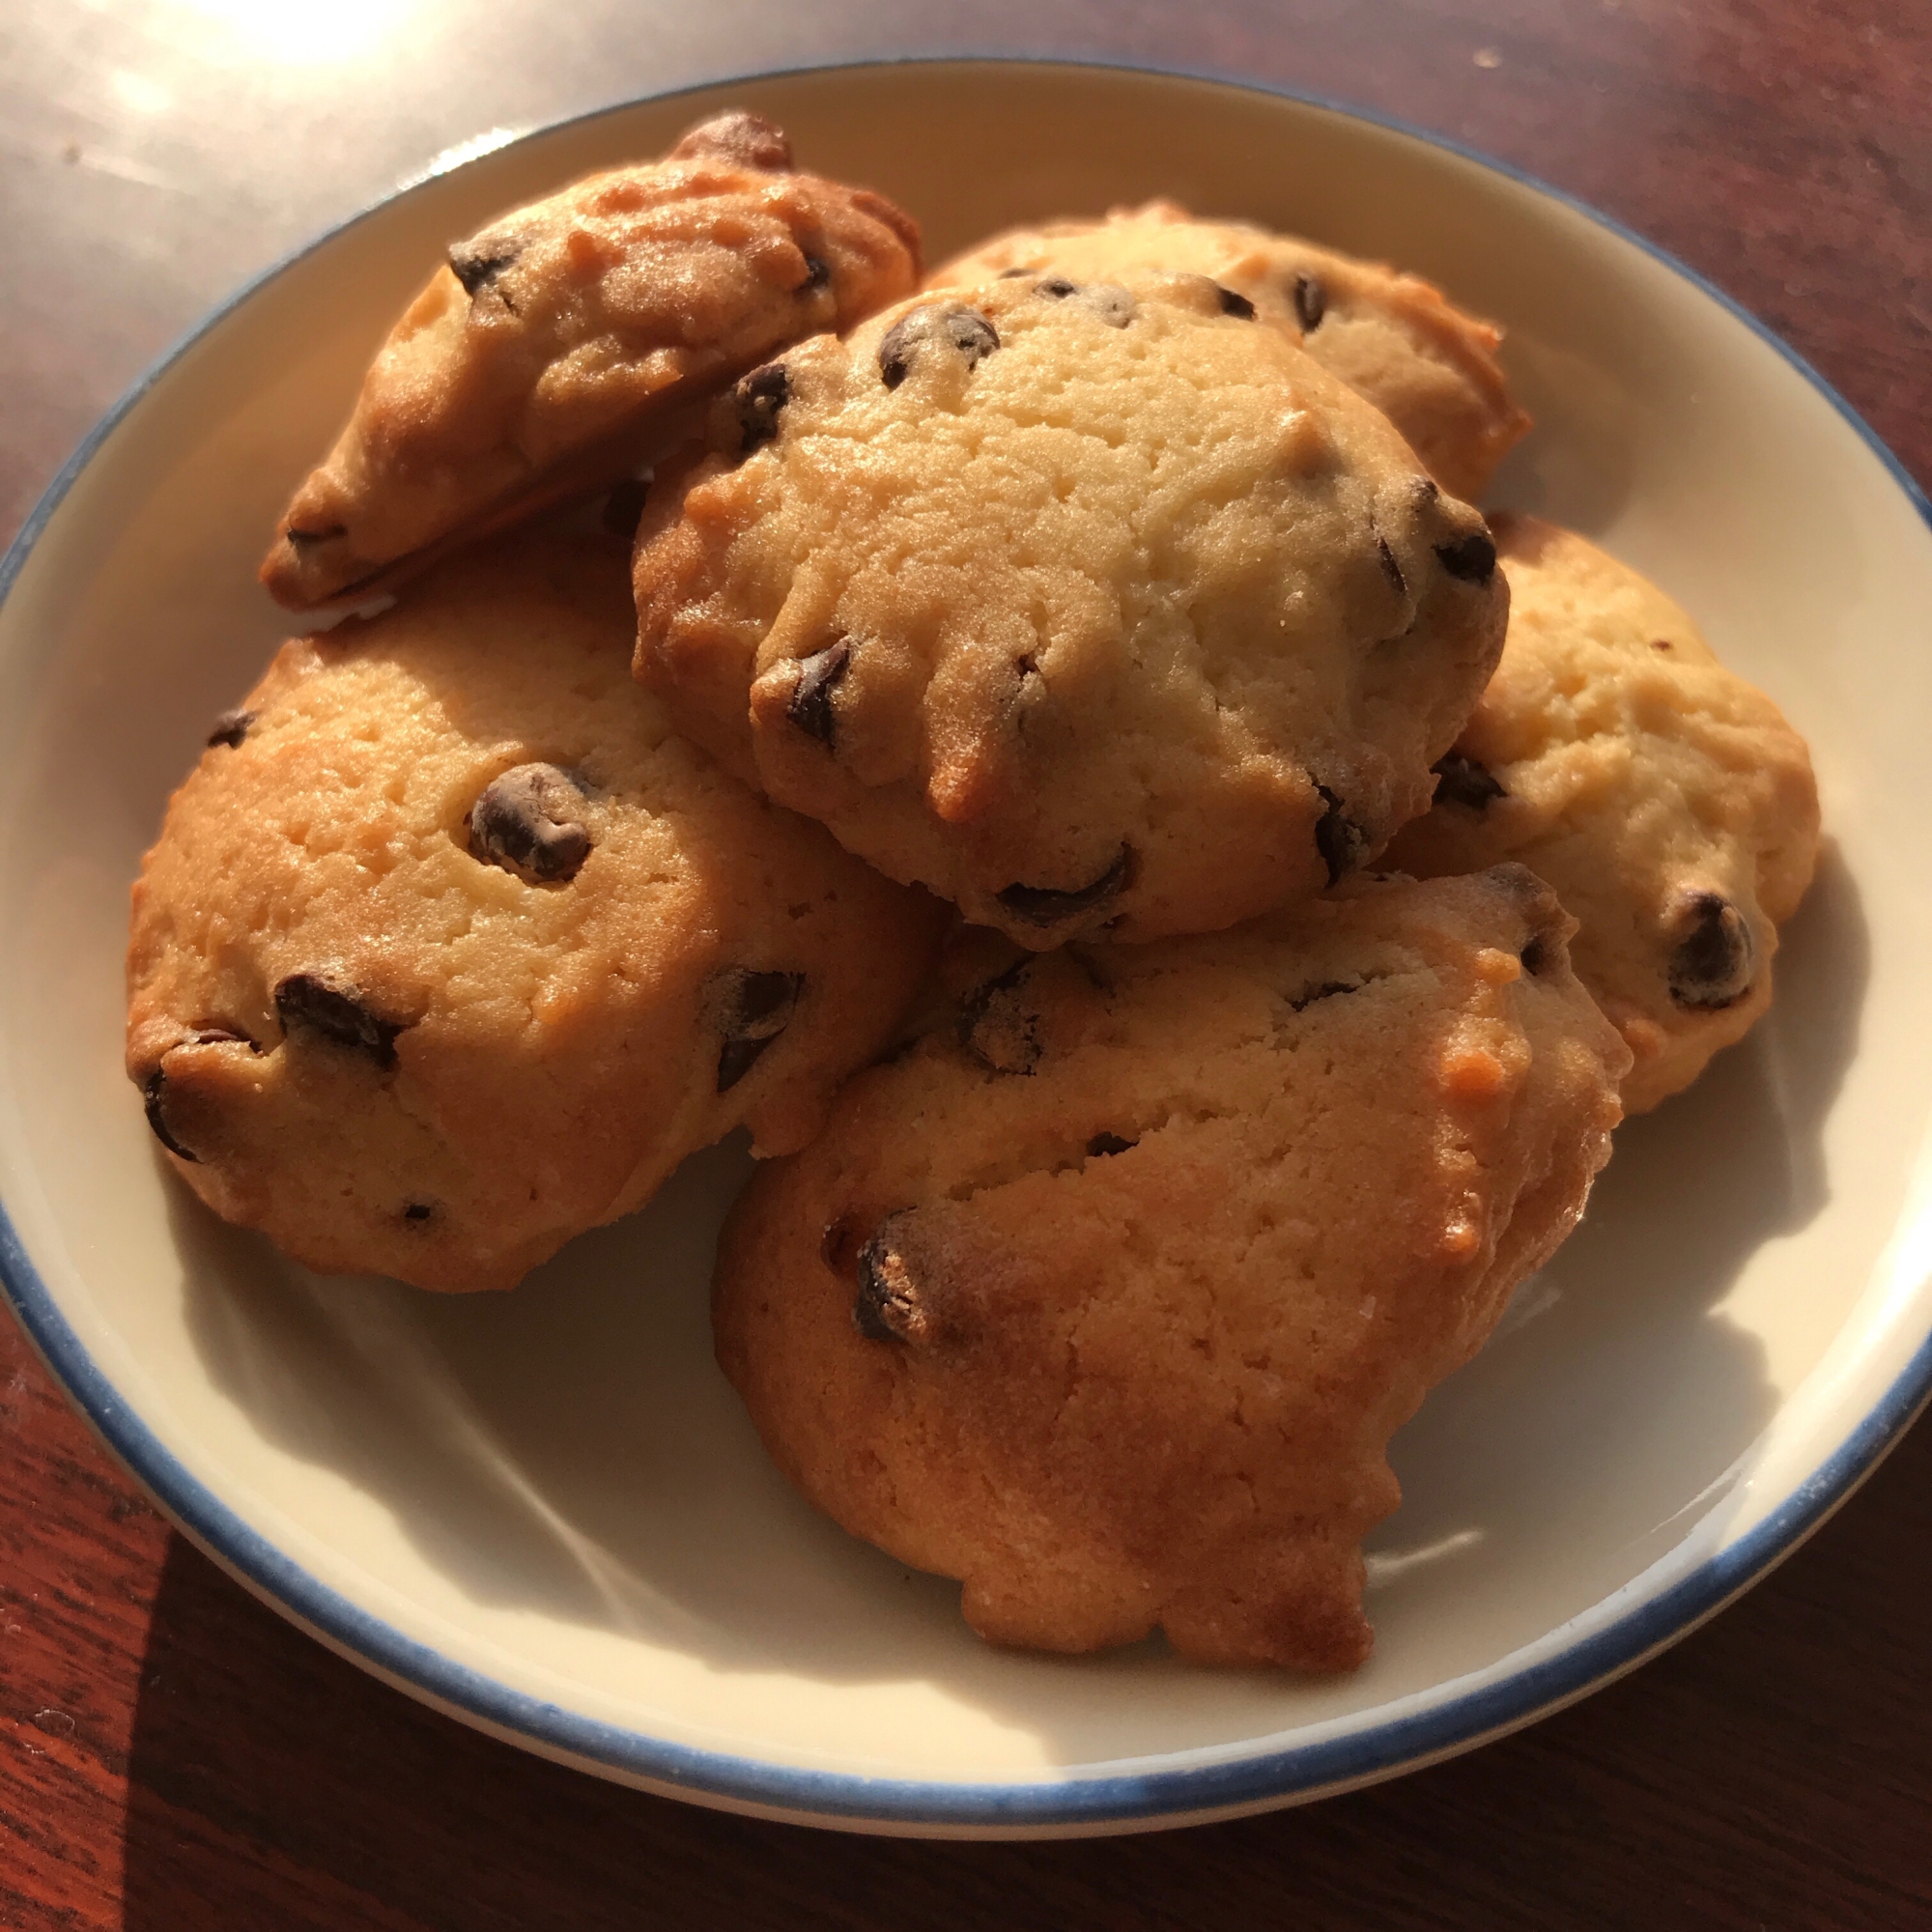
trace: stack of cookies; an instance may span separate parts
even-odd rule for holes
[[[1399,1501],[1386,1444],[1577,1223],[1618,1120],[1680,1090],[1766,1009],[1777,934],[1811,875],[1818,810],[1804,745],[1660,591],[1571,531],[1470,507],[1527,423],[1495,360],[1498,333],[1413,276],[1169,204],[998,236],[921,281],[917,226],[882,197],[796,172],[782,133],[742,112],[696,128],[665,159],[594,177],[459,242],[384,347],[338,445],[296,496],[262,574],[283,604],[352,614],[285,646],[178,791],[134,895],[128,1065],[169,1163],[211,1207],[323,1270],[379,1270],[432,1289],[507,1287],[577,1233],[639,1208],[687,1153],[748,1126],[762,1164],[724,1229],[714,1288],[718,1356],[786,1475],[844,1527],[962,1585],[966,1618],[995,1641],[1084,1652],[1161,1631],[1191,1659],[1340,1671],[1369,1654],[1360,1538]]]

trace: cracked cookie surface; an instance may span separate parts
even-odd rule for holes
[[[1103,221],[1061,221],[1006,231],[945,264],[927,279],[933,289],[975,284],[1019,269],[1094,279],[1157,270],[1205,273],[1254,304],[1267,323],[1290,333],[1310,355],[1381,410],[1404,435],[1435,480],[1454,495],[1476,501],[1501,459],[1532,427],[1531,417],[1513,399],[1495,355],[1502,339],[1499,327],[1463,310],[1421,277],[1249,223],[1197,219],[1177,203],[1165,200],[1112,211]]]
[[[1769,697],[1720,664],[1685,611],[1648,581],[1575,533],[1527,516],[1498,517],[1496,538],[1514,598],[1499,669],[1442,768],[1432,810],[1399,834],[1384,863],[1424,875],[1457,873],[1514,858],[1547,879],[1581,925],[1571,949],[1577,973],[1636,1056],[1622,1096],[1627,1113],[1642,1113],[1691,1083],[1716,1052],[1740,1038],[1769,1007],[1778,924],[1794,913],[1812,876],[1819,844],[1819,800],[1806,748]]]
[[[544,532],[480,549],[412,586],[392,611],[285,644],[242,706],[221,718],[197,767],[175,796],[133,895],[127,1065],[175,1170],[213,1208],[324,1271],[374,1270],[439,1290],[508,1286],[573,1235],[639,1206],[684,1155],[747,1123],[763,1151],[794,1150],[810,1136],[836,1083],[878,1047],[930,959],[942,908],[867,871],[815,825],[774,809],[672,732],[661,707],[630,678],[631,613],[621,542]]]
[[[1355,1667],[1369,1651],[1359,1538],[1400,1499],[1385,1445],[1432,1385],[1476,1351],[1519,1281],[1561,1242],[1607,1153],[1627,1051],[1569,971],[1566,918],[1548,889],[1519,866],[1456,880],[1367,882],[1213,937],[1016,956],[984,934],[962,934],[944,970],[955,1003],[911,1048],[848,1082],[814,1143],[755,1176],[722,1238],[713,1305],[719,1358],[781,1467],[820,1509],[914,1567],[963,1579],[964,1615],[991,1640],[1073,1652],[1130,1642],[1160,1627],[1185,1657],[1326,1671]]]
[[[665,696],[680,726],[780,802],[825,821],[848,848],[1037,950],[1100,930],[1126,940],[1218,928],[1345,877],[1428,802],[1431,764],[1452,742],[1499,651],[1507,598],[1481,516],[1441,493],[1381,415],[1203,276],[1087,284],[1031,275],[882,312],[843,342],[822,336],[752,374],[713,412],[710,451],[654,484],[637,549],[638,676]]]
[[[393,329],[367,374],[352,417],[329,455],[295,494],[261,576],[277,600],[298,611],[362,595],[385,582],[400,562],[559,496],[593,490],[634,470],[673,429],[676,413],[775,349],[822,329],[839,329],[917,285],[919,253],[917,225],[883,197],[793,170],[785,135],[761,118],[737,111],[694,128],[663,160],[609,170],[502,216],[460,242]]]

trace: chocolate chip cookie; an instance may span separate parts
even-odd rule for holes
[[[734,111],[692,129],[663,160],[602,172],[458,242],[383,346],[336,446],[296,494],[261,575],[276,600],[298,611],[368,594],[440,546],[632,472],[673,430],[679,410],[791,340],[839,327],[917,286],[920,254],[916,224],[882,196],[793,171],[785,135],[760,117]]]
[[[1077,278],[1108,278],[1147,270],[1189,270],[1209,275],[1273,326],[1291,331],[1312,356],[1387,413],[1441,487],[1471,501],[1482,496],[1500,458],[1533,426],[1530,416],[1513,400],[1496,356],[1502,330],[1454,305],[1435,286],[1417,276],[1244,222],[1198,220],[1177,203],[1165,200],[1113,212],[1102,221],[1062,221],[1004,232],[938,269],[928,280],[933,289],[974,285],[1000,273],[1055,272]]]
[[[1643,578],[1577,534],[1526,516],[1498,517],[1495,535],[1514,594],[1507,641],[1495,678],[1440,770],[1435,805],[1392,844],[1384,863],[1425,875],[1462,872],[1511,858],[1534,867],[1581,923],[1573,947],[1577,972],[1635,1054],[1622,1095],[1627,1113],[1644,1112],[1692,1082],[1717,1051],[1741,1037],[1770,1005],[1777,924],[1794,912],[1812,875],[1819,840],[1819,802],[1806,748],[1769,697],[1719,664],[1686,612]]]
[[[1481,515],[1438,490],[1381,414],[1205,277],[1179,274],[1096,284],[1031,274],[888,309],[842,341],[821,336],[750,374],[714,410],[709,453],[658,478],[639,534],[639,676],[666,696],[680,726],[782,804],[825,821],[849,849],[1037,950],[1099,930],[1125,940],[1217,928],[1346,877],[1428,801],[1431,764],[1450,746],[1499,652],[1507,597]]]
[[[1520,866],[1444,882],[1365,881],[1227,933],[1137,948],[1092,944],[1042,956],[959,949],[949,967],[957,1004],[909,1050],[849,1082],[810,1147],[759,1172],[726,1224],[715,1280],[718,1355],[777,1462],[816,1506],[911,1566],[962,1579],[965,1617],[993,1641],[1075,1652],[1126,1643],[1159,1627],[1183,1656],[1208,1662],[1345,1671],[1369,1653],[1359,1539],[1400,1500],[1384,1447],[1431,1386],[1477,1350],[1519,1280],[1561,1242],[1607,1154],[1628,1052],[1569,970],[1566,917],[1549,891]]]
[[[815,825],[770,807],[682,739],[628,672],[633,627],[622,542],[552,533],[482,546],[412,585],[392,611],[288,643],[242,706],[216,720],[199,764],[176,795],[133,894],[127,1066],[176,1171],[211,1207],[320,1270],[375,1270],[437,1290],[507,1287],[576,1233],[638,1208],[684,1155],[746,1124],[764,1152],[802,1146],[838,1081],[878,1048],[930,960],[941,908],[866,869]]]

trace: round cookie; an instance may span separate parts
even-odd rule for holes
[[[1496,519],[1497,540],[1514,594],[1508,635],[1499,669],[1441,770],[1433,810],[1399,835],[1384,863],[1423,876],[1460,872],[1517,859],[1547,879],[1581,925],[1573,947],[1577,972],[1635,1054],[1622,1095],[1627,1114],[1642,1113],[1691,1083],[1716,1052],[1741,1037],[1770,1005],[1777,924],[1794,913],[1812,876],[1819,840],[1819,803],[1806,747],[1769,697],[1719,664],[1689,616],[1653,584],[1578,535],[1524,515]]]
[[[1139,948],[1085,947],[965,974],[952,1021],[847,1085],[811,1146],[757,1174],[725,1225],[713,1293],[718,1356],[780,1466],[817,1507],[911,1566],[962,1579],[965,1617],[991,1640],[1070,1652],[1130,1642],[1160,1627],[1179,1653],[1202,1662],[1342,1671],[1369,1654],[1359,1538],[1400,1501],[1384,1448],[1431,1386],[1478,1350],[1520,1279],[1561,1242],[1607,1154],[1627,1052],[1569,971],[1562,908],[1529,872],[1510,867],[1463,880],[1367,882],[1225,934]]]
[[[575,1234],[638,1208],[686,1154],[746,1124],[767,1153],[804,1144],[837,1082],[879,1048],[930,960],[942,908],[872,874],[814,825],[770,807],[672,733],[661,708],[628,675],[632,623],[620,542],[546,534],[478,550],[416,583],[387,614],[286,644],[241,708],[219,719],[197,767],[175,796],[133,895],[127,1065],[176,1172],[214,1209],[323,1271],[377,1270],[435,1290],[508,1287]]]
[[[1082,280],[1157,270],[1205,273],[1254,302],[1264,318],[1298,340],[1311,355],[1388,414],[1441,487],[1472,502],[1481,497],[1501,458],[1532,428],[1532,418],[1513,400],[1495,355],[1503,334],[1496,326],[1461,310],[1425,279],[1248,223],[1195,219],[1178,203],[1162,200],[1111,212],[1103,221],[1063,221],[1004,232],[939,268],[928,279],[928,288],[972,287],[1001,273],[1052,270]]]
[[[1205,277],[1162,275],[1122,286],[1028,277],[883,312],[842,341],[819,337],[748,376],[713,413],[711,453],[654,483],[638,542],[639,676],[667,696],[680,726],[781,803],[825,821],[848,848],[1037,950],[1101,929],[1125,940],[1218,928],[1345,876],[1428,802],[1431,765],[1454,739],[1499,652],[1507,597],[1481,516],[1439,492],[1382,416]]]
[[[425,553],[631,473],[674,433],[680,411],[772,351],[818,330],[840,328],[918,284],[918,227],[883,197],[791,170],[790,143],[770,122],[737,111],[694,128],[663,160],[607,171],[500,218],[459,243],[384,343],[336,446],[296,494],[260,574],[276,600],[297,611],[366,595],[421,564]]]

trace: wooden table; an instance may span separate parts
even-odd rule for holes
[[[1932,1925],[1932,1435],[1922,1427],[1815,1541],[1738,1606],[1641,1673],[1512,1741],[1397,1783],[1292,1813],[1134,1840],[1011,1846],[871,1841],[748,1822],[634,1794],[545,1764],[431,1714],[327,1655],[228,1582],[152,1513],[71,1414],[11,1324],[0,1323],[0,1917],[7,1927],[292,1928],[1098,1926],[1902,1928]],[[823,0],[819,7],[676,6],[666,0],[11,0],[0,20],[0,541],[11,535],[70,448],[142,366],[237,282],[468,137],[691,80],[812,59],[900,51],[1056,51],[1200,66],[1334,95],[1446,131],[1579,194],[1672,249],[1764,318],[1835,384],[1922,481],[1932,481],[1932,6],[1846,0],[1830,13],[1799,0],[1208,0],[1201,12],[1093,0]]]

